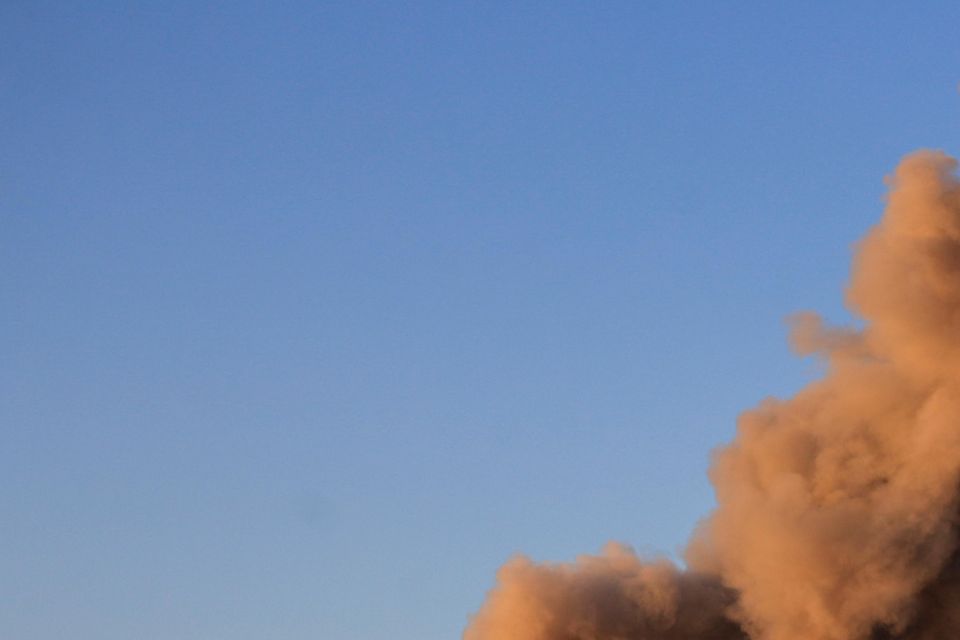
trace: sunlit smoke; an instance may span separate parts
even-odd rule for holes
[[[960,189],[954,160],[939,152],[920,152],[905,158],[889,181],[890,193],[884,217],[857,247],[846,302],[864,322],[864,330],[828,327],[812,312],[794,315],[791,341],[798,354],[818,354],[827,364],[826,375],[787,400],[768,400],[740,417],[735,441],[716,452],[710,471],[718,506],[698,527],[686,551],[686,571],[664,560],[641,561],[626,547],[610,545],[600,557],[583,557],[570,564],[537,564],[519,556],[498,571],[497,583],[463,635],[466,640],[928,640],[960,637],[960,558],[957,531],[960,472]]]

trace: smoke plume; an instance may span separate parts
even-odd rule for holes
[[[468,640],[928,640],[960,637],[960,555],[957,530],[960,489],[960,183],[955,176],[956,161],[939,152],[919,152],[904,159],[891,179],[885,216],[857,247],[846,303],[865,322],[862,330],[829,328],[813,313],[793,317],[792,345],[800,354],[815,354],[826,362],[826,375],[787,400],[768,400],[740,417],[734,442],[716,452],[710,472],[718,506],[698,527],[685,553],[687,569],[681,570],[665,560],[643,561],[626,547],[611,545],[598,557],[583,557],[571,564],[537,564],[520,556],[499,570],[497,583],[463,635]]]

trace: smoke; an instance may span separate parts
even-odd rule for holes
[[[787,400],[768,400],[740,417],[735,441],[716,452],[710,472],[717,496],[717,509],[699,525],[686,551],[686,571],[664,560],[642,561],[626,547],[610,546],[599,557],[584,557],[571,564],[537,564],[518,556],[498,571],[497,584],[463,635],[466,640],[928,640],[960,637],[960,556],[957,531],[960,488],[960,189],[954,160],[939,152],[920,152],[905,158],[889,180],[890,192],[884,217],[857,247],[847,299],[848,307],[864,320],[864,330],[829,328],[813,313],[793,317],[792,345],[800,354],[816,354],[826,362],[826,375]]]

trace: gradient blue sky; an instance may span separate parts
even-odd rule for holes
[[[705,475],[710,448],[730,438],[737,413],[769,394],[788,394],[816,371],[788,354],[782,318],[807,307],[843,322],[841,296],[851,245],[881,212],[884,177],[905,152],[927,145],[960,152],[958,3],[568,3],[48,2],[7,0],[0,11],[0,638],[39,640],[222,639],[437,640],[456,637],[491,585],[496,567],[514,551],[560,561],[622,539],[645,553],[675,553],[713,500]]]

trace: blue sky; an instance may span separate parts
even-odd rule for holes
[[[845,322],[842,297],[851,245],[881,213],[884,177],[909,150],[931,146],[957,152],[960,109],[956,4],[618,3],[55,3],[10,1],[0,7],[0,632],[3,638],[424,640],[457,637],[504,559],[521,550],[539,559],[565,560],[620,539],[647,553],[675,554],[713,499],[705,476],[710,449],[731,437],[737,413],[769,395],[788,394],[817,372],[786,349],[783,316],[808,307]]]

